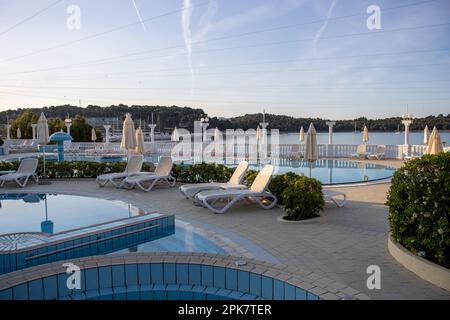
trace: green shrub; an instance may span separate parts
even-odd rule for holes
[[[187,166],[185,165],[174,165],[174,168],[172,174],[179,182],[188,183],[198,183],[221,182],[228,182],[232,175],[234,170],[223,165],[201,163]]]
[[[288,172],[288,173],[282,175],[278,175],[272,178],[272,179],[269,185],[269,189],[271,193],[275,195],[278,199],[278,204],[280,205],[284,205],[284,200],[282,195],[287,186],[291,186],[296,179],[300,176],[292,172]]]
[[[88,162],[62,161],[64,162],[46,161],[46,178],[53,179],[82,178],[95,178],[100,175],[109,173],[122,172],[126,169],[126,163],[121,162],[119,163],[110,163]],[[0,162],[0,171],[7,170],[17,170],[20,162],[17,161],[13,162]],[[42,159],[39,159],[38,169],[37,171],[39,178],[44,178],[43,163]],[[144,163],[142,171],[154,171],[154,165],[149,163]]]
[[[252,185],[256,177],[259,172],[255,170],[248,170],[245,175],[244,181],[245,179],[245,183],[249,188]]]
[[[408,162],[395,173],[386,203],[389,207],[389,219],[391,232],[394,239],[413,253],[424,252],[427,259],[449,267],[450,263],[450,153],[442,153],[437,155],[427,155],[420,159],[416,159]]]
[[[314,179],[301,176],[294,178],[288,179],[288,184],[282,193],[281,197],[288,215],[286,219],[295,221],[308,219],[318,217],[320,212],[323,211],[325,203],[323,197],[322,186],[320,182]]]

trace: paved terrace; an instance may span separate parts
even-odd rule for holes
[[[181,197],[176,188],[172,189],[162,185],[149,192],[118,190],[110,187],[99,188],[93,180],[67,181],[55,181],[50,186],[38,186],[32,183],[23,191],[62,193],[76,195],[93,196],[101,198],[122,200],[149,211],[157,210],[162,213],[175,214],[179,224],[188,226],[194,230],[209,236],[215,241],[224,245],[229,253],[245,257],[277,261],[282,264],[306,270],[305,277],[311,276],[308,271],[314,272],[314,279],[307,279],[331,291],[336,287],[336,281],[356,289],[374,299],[450,299],[450,293],[423,280],[401,266],[390,255],[387,248],[388,224],[388,210],[384,204],[390,184],[385,183],[363,186],[339,187],[339,191],[345,191],[348,196],[348,202],[344,208],[340,209],[331,204],[327,204],[323,221],[315,223],[301,224],[289,224],[277,222],[277,217],[283,214],[283,209],[277,208],[267,211],[261,209],[255,205],[245,205],[237,206],[224,215],[214,214],[205,209],[194,206],[188,201]],[[368,290],[366,286],[366,268],[370,265],[380,265],[382,275],[381,290]],[[18,188],[9,186],[2,191],[9,192],[17,192]],[[402,162],[384,161],[380,163],[399,166]]]

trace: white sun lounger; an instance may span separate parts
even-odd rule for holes
[[[200,192],[210,190],[214,190],[221,189],[225,190],[230,189],[247,189],[246,185],[242,184],[242,182],[248,169],[248,162],[242,161],[235,170],[230,180],[226,183],[210,183],[190,184],[184,185],[179,188],[180,191],[186,198],[196,202],[197,200],[195,196]]]
[[[120,187],[128,189],[132,189],[137,186],[142,190],[147,192],[153,189],[157,182],[163,181],[167,182],[170,187],[174,187],[176,183],[176,179],[173,177],[171,175],[173,164],[171,157],[161,157],[159,162],[154,172],[132,176],[125,178],[120,186]],[[144,186],[149,183],[148,187]]]
[[[253,199],[264,209],[271,209],[277,204],[277,197],[267,191],[266,191],[272,176],[274,169],[274,167],[270,165],[266,165],[257,176],[249,189],[237,189],[219,190],[205,191],[198,193],[196,197],[201,204],[205,207],[216,213],[224,213],[238,201],[248,199]],[[228,201],[223,207],[215,207],[214,204],[220,201]],[[269,204],[265,204],[262,200],[269,201]]]
[[[130,176],[142,174],[141,171],[143,163],[143,157],[139,155],[135,155],[130,157],[126,168],[124,172],[106,174],[98,176],[96,180],[100,187],[103,187],[110,183],[118,188],[124,179]]]
[[[352,154],[351,153],[350,158],[365,159],[367,158],[369,154],[367,151],[367,146],[364,144],[360,144],[359,146],[358,144],[357,150],[355,154]]]
[[[346,201],[346,194],[343,192],[336,191],[332,190],[323,190],[324,200],[333,202],[337,207],[341,208],[345,205]],[[341,201],[340,199],[339,201],[339,197],[342,197]]]
[[[17,171],[13,173],[10,173],[0,176],[0,186],[3,187],[6,182],[12,181],[16,182],[22,189],[26,186],[29,179],[32,178],[38,183],[38,178],[36,172],[38,165],[38,159],[30,158],[22,160]]]
[[[384,145],[378,145],[377,148],[376,152],[374,154],[370,154],[368,155],[368,159],[375,160],[381,160],[385,158],[386,150],[386,146]]]

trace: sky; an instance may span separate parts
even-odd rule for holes
[[[378,118],[399,116],[408,110],[418,117],[450,113],[450,1],[442,0],[156,0],[0,0],[0,110],[70,104],[109,106],[113,104],[174,105],[202,108],[211,116],[228,117],[263,111],[299,117],[316,117],[339,120],[359,117]],[[376,4],[381,10],[381,29],[369,30],[367,8]]]

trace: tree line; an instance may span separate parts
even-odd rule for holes
[[[64,127],[63,119],[69,114],[74,123],[71,130],[75,138],[80,141],[90,141],[90,131],[92,127],[86,122],[85,118],[117,118],[121,121],[126,113],[131,113],[134,120],[145,119],[151,119],[152,113],[157,126],[156,131],[171,132],[174,127],[185,128],[192,131],[194,121],[198,120],[206,115],[203,109],[174,106],[157,106],[137,105],[129,106],[120,104],[107,107],[103,107],[91,105],[85,108],[67,105],[37,108],[10,110],[0,112],[0,123],[12,122],[13,127],[12,134],[19,125],[22,131],[22,136],[27,137],[31,135],[31,122],[36,120],[40,113],[44,112],[49,119],[49,126],[54,130],[58,131]],[[395,117],[380,119],[369,119],[362,117],[357,119],[345,120],[338,120],[334,128],[336,132],[360,131],[365,125],[372,131],[391,131],[402,130],[401,117]],[[266,114],[266,119],[270,124],[270,128],[278,129],[283,132],[297,132],[302,125],[307,130],[309,124],[313,123],[318,131],[328,131],[326,123],[329,119],[311,118],[298,118],[282,115]],[[259,114],[247,114],[242,116],[227,118],[209,117],[211,129],[216,127],[221,130],[241,128],[245,130],[255,128],[262,121],[263,115]],[[430,128],[435,126],[440,130],[450,130],[450,115],[442,115],[430,116],[423,118],[415,118],[410,130],[422,130],[427,124]],[[100,133],[96,136],[101,137]]]
[[[10,132],[12,139],[17,138],[17,129],[20,128],[22,139],[32,139],[32,124],[36,124],[39,118],[40,112],[34,112],[30,110],[25,110],[10,122],[11,126],[11,132]],[[71,135],[76,142],[90,142],[92,135],[92,127],[83,116],[78,115],[72,118]],[[61,131],[61,130],[66,131],[65,121],[60,118],[50,116],[48,119],[49,134]],[[102,135],[100,130],[96,129],[97,141],[102,141]]]

